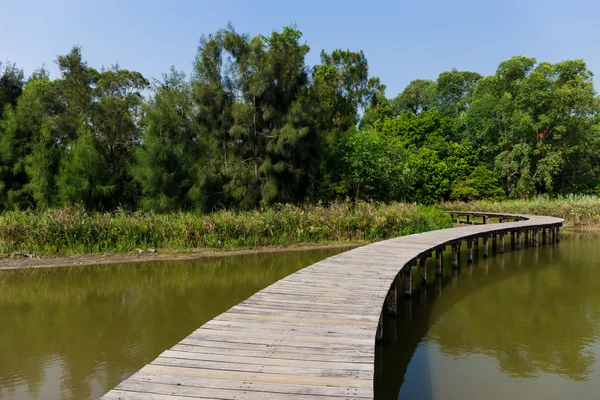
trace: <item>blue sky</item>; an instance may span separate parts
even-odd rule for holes
[[[286,25],[297,24],[311,48],[307,61],[311,65],[318,62],[321,49],[331,50],[339,48],[364,51],[369,61],[371,75],[380,77],[387,86],[388,97],[396,96],[411,80],[418,78],[435,79],[440,72],[455,68],[489,74],[494,72],[499,62],[515,55],[533,56],[540,61],[555,62],[571,58],[583,58],[593,72],[600,73],[600,53],[597,42],[600,37],[600,2],[588,0],[554,1],[530,0],[374,1],[312,1],[212,1],[172,0],[168,1],[62,0],[45,1],[31,0],[0,0],[0,60],[14,61],[28,73],[45,63],[53,77],[57,76],[56,55],[68,52],[74,43],[83,46],[83,55],[89,65],[98,68],[119,62],[121,67],[141,72],[147,77],[158,78],[173,65],[178,69],[190,72],[200,36],[225,27],[230,20],[238,32],[267,34]]]

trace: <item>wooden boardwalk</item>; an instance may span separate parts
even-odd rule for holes
[[[441,274],[441,252],[451,245],[454,262],[458,264],[459,248],[462,241],[468,242],[467,259],[480,244],[486,257],[490,238],[500,252],[504,251],[504,236],[510,233],[515,248],[521,248],[523,233],[531,246],[558,241],[562,218],[485,213],[456,213],[452,216],[468,218],[471,225],[394,238],[351,250],[316,263],[273,284],[205,324],[105,395],[102,399],[148,399],[167,400],[197,398],[206,399],[373,399],[375,343],[381,332],[379,328],[382,312],[394,312],[400,294],[410,295],[412,291],[412,267],[418,262],[424,266],[424,261],[435,252],[437,263],[436,273]],[[427,268],[417,268],[420,279],[426,281]],[[499,220],[514,222],[489,223]]]

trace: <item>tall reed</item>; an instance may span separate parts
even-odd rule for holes
[[[24,211],[4,212],[0,217],[0,254],[6,254],[17,251],[29,251],[44,255],[90,253],[121,253],[133,251],[137,248],[151,248],[175,250],[206,249],[241,249],[268,246],[288,246],[304,244],[341,243],[372,241],[447,227],[451,225],[450,219],[439,208],[401,203],[384,204],[360,203],[356,208],[348,203],[335,203],[328,206],[313,205],[307,206],[278,205],[260,210],[244,212],[222,211],[206,215],[190,212],[163,214],[140,212],[91,213],[79,207],[49,210],[44,212]]]

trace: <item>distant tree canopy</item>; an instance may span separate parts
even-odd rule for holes
[[[87,65],[78,46],[56,60],[61,76],[52,80],[42,67],[27,78],[14,62],[0,63],[0,209],[44,208],[80,204],[91,210],[140,209],[164,212],[181,209],[195,209],[206,212],[222,208],[248,209],[275,203],[329,202],[339,198],[413,201],[430,204],[452,199],[471,200],[485,198],[526,197],[538,194],[600,193],[600,102],[592,83],[592,74],[581,59],[551,64],[520,56],[502,62],[494,75],[482,76],[474,72],[453,70],[441,73],[436,80],[414,79],[396,98],[387,98],[381,80],[369,75],[368,61],[362,51],[341,50],[322,51],[320,64],[310,67],[304,62],[309,49],[298,29],[289,26],[268,36],[239,34],[231,26],[201,38],[190,78],[174,69],[151,83],[139,73],[116,66],[97,70]]]

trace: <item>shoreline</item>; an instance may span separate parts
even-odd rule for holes
[[[229,250],[211,249],[169,250],[159,250],[155,253],[145,252],[141,254],[127,253],[87,254],[81,254],[61,256],[50,256],[42,258],[12,258],[8,257],[0,258],[0,271],[7,271],[27,269],[56,268],[79,266],[106,265],[143,262],[162,261],[189,261],[222,257],[296,251],[307,251],[323,249],[353,248],[372,243],[368,241],[358,241],[345,243],[331,243],[274,247],[264,247],[251,249]],[[590,226],[588,227],[563,227],[563,233],[579,233],[600,234],[600,226]]]
[[[252,249],[232,250],[204,249],[195,249],[179,251],[167,250],[159,250],[155,253],[145,252],[141,254],[124,253],[106,254],[85,254],[61,256],[52,256],[41,258],[0,258],[0,272],[26,269],[57,268],[79,266],[106,265],[143,262],[162,261],[187,261],[234,256],[272,253],[298,251],[307,251],[324,249],[353,248],[371,243],[363,240],[362,242],[337,243],[331,243],[277,247],[265,247]]]

